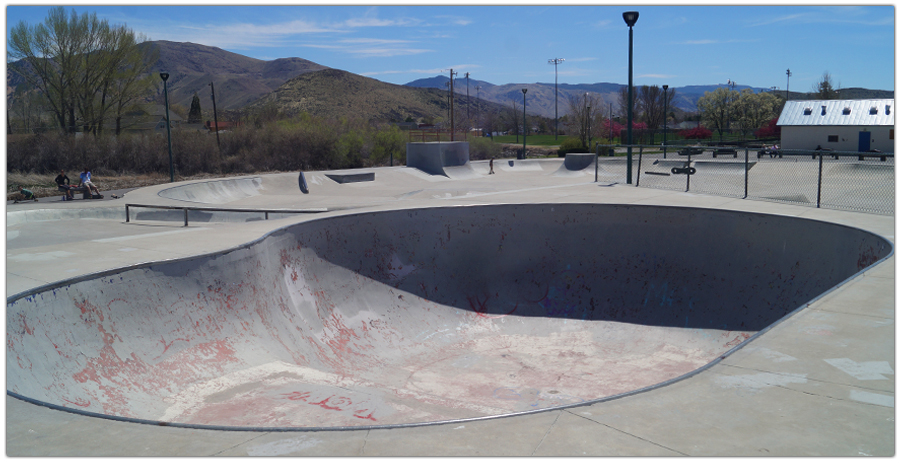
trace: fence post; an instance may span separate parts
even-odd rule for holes
[[[184,226],[187,227],[188,225],[188,209],[186,208],[183,209],[184,213]]]
[[[688,172],[686,176],[687,178],[686,183],[687,181],[686,188],[685,192],[689,192],[690,186],[690,178],[691,176],[689,172]],[[691,149],[687,147],[688,155],[687,168],[689,169],[691,166]]]
[[[639,185],[640,177],[640,173],[642,162],[642,152],[643,148],[642,144],[639,148],[638,165],[636,180],[635,186],[638,187]]]
[[[821,201],[822,181],[823,160],[824,156],[820,154],[818,157],[819,158],[818,173],[818,184],[817,199],[816,208],[820,208]]]
[[[745,188],[743,200],[748,197],[748,190],[749,168],[749,148],[745,146]]]
[[[126,222],[127,224],[130,220],[129,207],[130,206],[126,204],[125,206],[126,212]]]

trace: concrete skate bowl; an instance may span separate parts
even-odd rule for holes
[[[244,246],[204,256],[137,266],[54,284],[7,300],[7,390],[11,396],[58,409],[135,422],[218,429],[311,430],[407,426],[515,415],[606,400],[655,388],[697,373],[816,298],[893,253],[890,241],[847,226],[780,216],[689,208],[579,204],[543,204],[428,208],[352,214],[313,219],[282,228]]]

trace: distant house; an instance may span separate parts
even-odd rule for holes
[[[414,130],[418,129],[418,124],[414,122],[393,122],[390,124],[396,126],[401,130]]]
[[[781,129],[781,148],[813,150],[818,147],[839,151],[854,151],[863,152],[875,149],[885,152],[894,152],[894,99],[867,99],[865,100],[795,100],[786,102],[777,124]]]
[[[223,121],[215,122],[207,120],[205,123],[205,127],[212,133],[221,131],[225,131],[232,130],[243,125],[243,122],[239,121],[234,122],[228,121]]]

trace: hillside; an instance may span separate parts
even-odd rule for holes
[[[163,41],[156,41],[143,44],[156,48],[159,53],[159,60],[153,68],[154,73],[165,71],[171,74],[167,83],[170,104],[178,104],[189,107],[194,93],[198,95],[202,108],[212,109],[210,82],[215,86],[217,109],[239,109],[273,91],[289,79],[304,73],[322,70],[328,68],[313,62],[299,58],[285,58],[268,61],[251,58],[217,48],[198,44]]]
[[[528,113],[551,118],[555,117],[556,103],[554,83],[507,84],[497,85],[482,81],[469,80],[470,95],[475,97],[475,85],[479,86],[478,94],[480,98],[503,105],[509,105],[512,99],[517,99],[520,105],[522,101],[522,89],[527,88],[527,99]],[[627,87],[623,84],[607,83],[596,83],[592,84],[558,84],[558,107],[560,118],[568,112],[568,102],[570,97],[578,97],[588,92],[601,96],[605,108],[612,104],[612,111],[617,111],[619,106],[618,101],[620,89]],[[676,93],[673,106],[685,112],[695,112],[697,100],[705,94],[725,85],[721,84],[713,85],[695,85],[672,88]],[[840,89],[840,97],[850,99],[892,98],[895,92],[883,90],[871,90],[859,88]],[[416,80],[405,85],[419,88],[447,88],[448,77],[442,75]],[[465,79],[455,78],[454,91],[459,94],[466,94]],[[790,99],[812,99],[812,94],[790,91]],[[769,90],[765,89],[737,85],[734,90],[750,88],[757,92]]]
[[[409,117],[415,118],[428,117],[447,117],[448,111],[447,91],[431,88],[419,88],[390,84],[336,69],[328,69],[320,71],[305,73],[286,82],[272,93],[265,96],[247,107],[249,111],[272,103],[283,111],[296,113],[305,112],[323,118],[357,117],[369,120],[402,121]],[[455,103],[458,113],[466,110],[462,99],[458,98]],[[497,105],[484,103],[480,110],[491,108],[497,109]],[[477,110],[473,103],[472,111]]]

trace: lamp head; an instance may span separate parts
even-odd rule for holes
[[[636,22],[638,20],[639,14],[637,11],[629,11],[623,13],[623,18],[627,25],[627,26],[632,27]]]
[[[162,72],[159,74],[161,78],[165,83],[169,77],[169,73],[163,72]]]
[[[668,85],[666,84],[664,84],[663,87],[664,90],[667,90],[668,89]]]
[[[527,89],[525,88],[522,89],[523,95],[526,93],[527,93]]]

